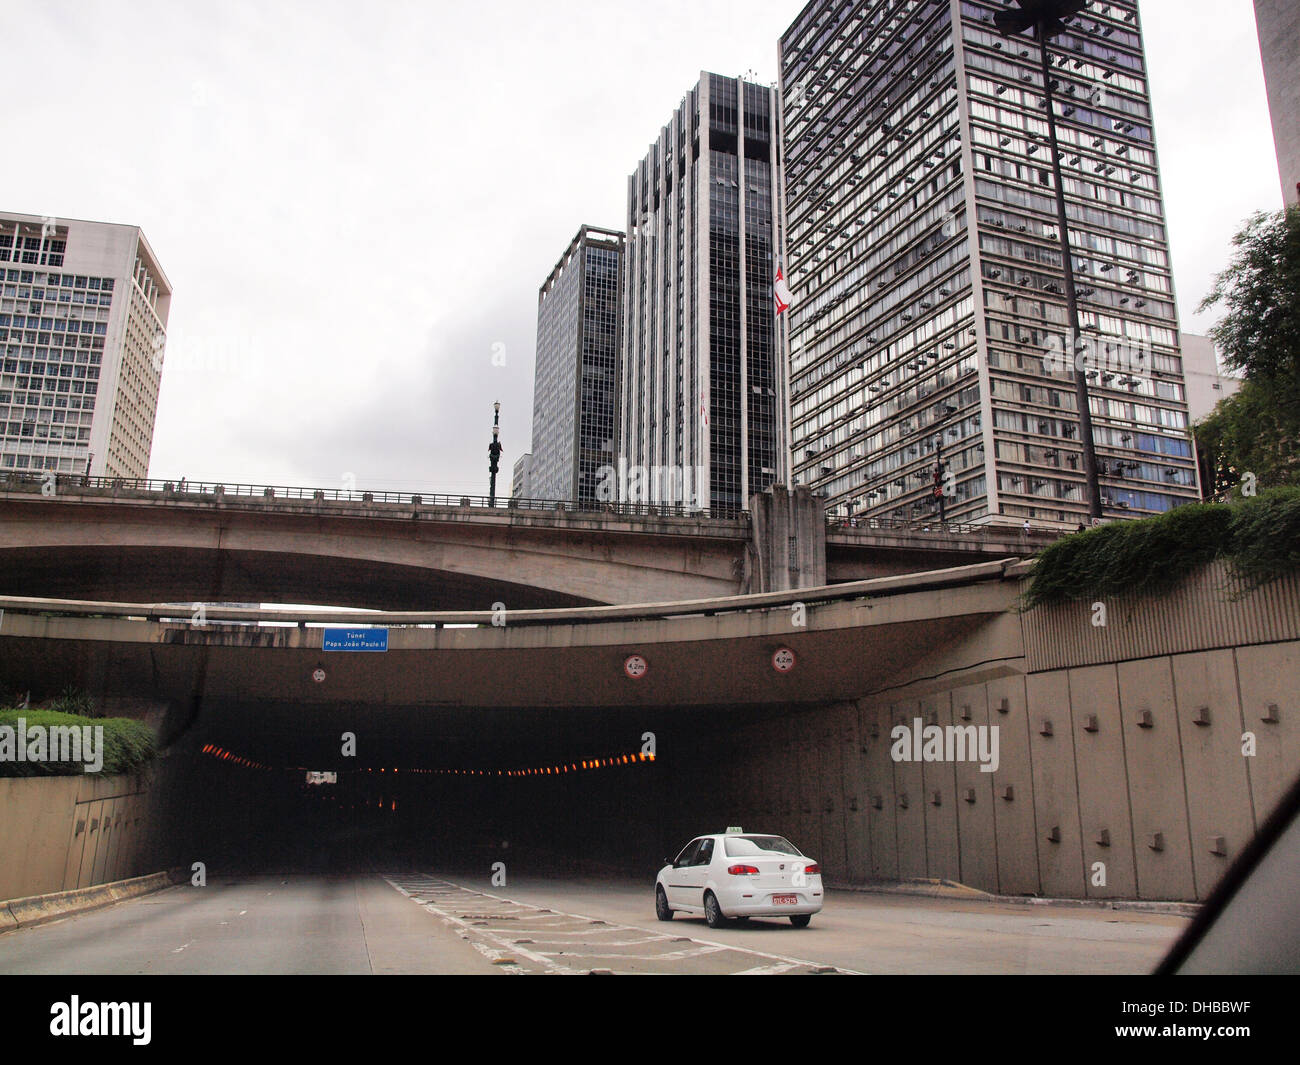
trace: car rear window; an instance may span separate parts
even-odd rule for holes
[[[725,840],[725,852],[728,857],[752,856],[769,853],[784,854],[803,857],[801,852],[782,836],[728,836]]]

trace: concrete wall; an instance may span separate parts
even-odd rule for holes
[[[963,683],[976,673],[961,669],[864,698],[756,723],[739,741],[700,744],[719,765],[734,757],[744,768],[722,775],[712,820],[693,820],[784,833],[822,863],[832,882],[861,884],[899,878],[946,878],[998,894],[1082,898],[1205,900],[1300,771],[1300,596],[1300,580],[1282,581],[1240,598],[1223,570],[1212,566],[1171,597],[1114,603],[1109,626],[1094,629],[1085,603],[1020,614],[1027,653],[1023,672],[1003,666],[1000,675]],[[891,728],[919,719],[926,725],[997,725],[999,768],[986,774],[975,761],[895,761],[891,756]]]
[[[148,782],[143,777],[85,775],[32,778],[0,778],[0,856],[0,901],[90,886],[158,871],[166,866],[158,850],[158,814]]]

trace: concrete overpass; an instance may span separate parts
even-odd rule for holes
[[[384,625],[387,652],[327,652],[316,614],[211,610],[201,621],[166,621],[174,606],[0,598],[0,686],[50,695],[70,683],[91,692],[104,710],[155,711],[168,747],[152,786],[151,856],[170,865],[216,854],[225,862],[294,860],[319,843],[365,857],[380,838],[423,849],[421,859],[483,863],[509,845],[512,867],[594,856],[641,874],[673,846],[711,826],[738,824],[784,833],[820,860],[836,884],[929,877],[955,880],[1001,894],[1091,898],[1204,899],[1300,769],[1300,580],[1292,578],[1239,597],[1220,566],[1160,600],[1120,597],[1107,602],[1111,625],[1096,627],[1091,602],[1019,612],[1025,565],[1006,560],[845,585],[675,603],[526,611],[356,613],[330,622]],[[898,758],[894,729],[988,729],[1001,740],[990,772],[971,758]],[[337,789],[307,788],[304,769],[339,771]],[[115,796],[93,793],[76,807],[111,811]],[[777,670],[775,652],[793,651],[793,669]],[[648,665],[638,679],[625,669],[634,654]],[[639,758],[649,735],[656,747],[653,762]],[[1252,756],[1242,757],[1243,731],[1252,735]],[[345,733],[357,740],[354,754],[339,747]]]
[[[825,520],[820,501],[806,489],[775,489],[754,498],[750,511],[715,517],[638,504],[610,504],[597,511],[577,511],[570,505],[525,500],[491,507],[481,498],[248,486],[0,474],[0,591],[11,595],[118,601],[309,603],[382,609],[485,609],[497,601],[512,609],[684,600],[817,586],[1032,554],[1056,538],[1051,530],[876,520],[859,526]]]

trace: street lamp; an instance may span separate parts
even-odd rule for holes
[[[1087,7],[1088,0],[1014,0],[1019,9],[1011,8],[994,14],[994,23],[1003,36],[1014,37],[1031,30],[1039,45],[1049,134],[1049,147],[1052,163],[1060,245],[1064,268],[1065,290],[1071,335],[1068,347],[1080,417],[1080,433],[1091,518],[1098,519],[1103,515],[1086,375],[1076,357],[1081,333],[1054,105],[1052,67],[1046,43],[1065,30],[1065,22]]]
[[[499,401],[494,403],[494,421],[492,431],[492,439],[488,449],[489,459],[490,484],[489,495],[489,507],[495,507],[496,489],[496,479],[499,468],[499,461],[502,449],[499,439],[499,414],[501,405]]]
[[[946,524],[946,498],[945,485],[947,469],[943,461],[942,452],[944,437],[949,418],[957,412],[957,408],[946,404],[942,407],[943,413],[939,420],[939,432],[935,439],[936,463],[933,473],[933,495],[937,503],[940,523]]]

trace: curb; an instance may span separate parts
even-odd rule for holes
[[[1123,899],[1084,899],[997,895],[949,880],[920,878],[906,881],[872,883],[864,885],[827,885],[833,890],[894,895],[906,895],[958,899],[1024,906],[1048,906],[1154,913],[1193,917],[1202,910],[1203,903],[1171,901],[1154,901]]]
[[[101,885],[0,902],[0,933],[41,924],[67,916],[113,905],[117,903],[161,890],[177,882],[174,869]]]

